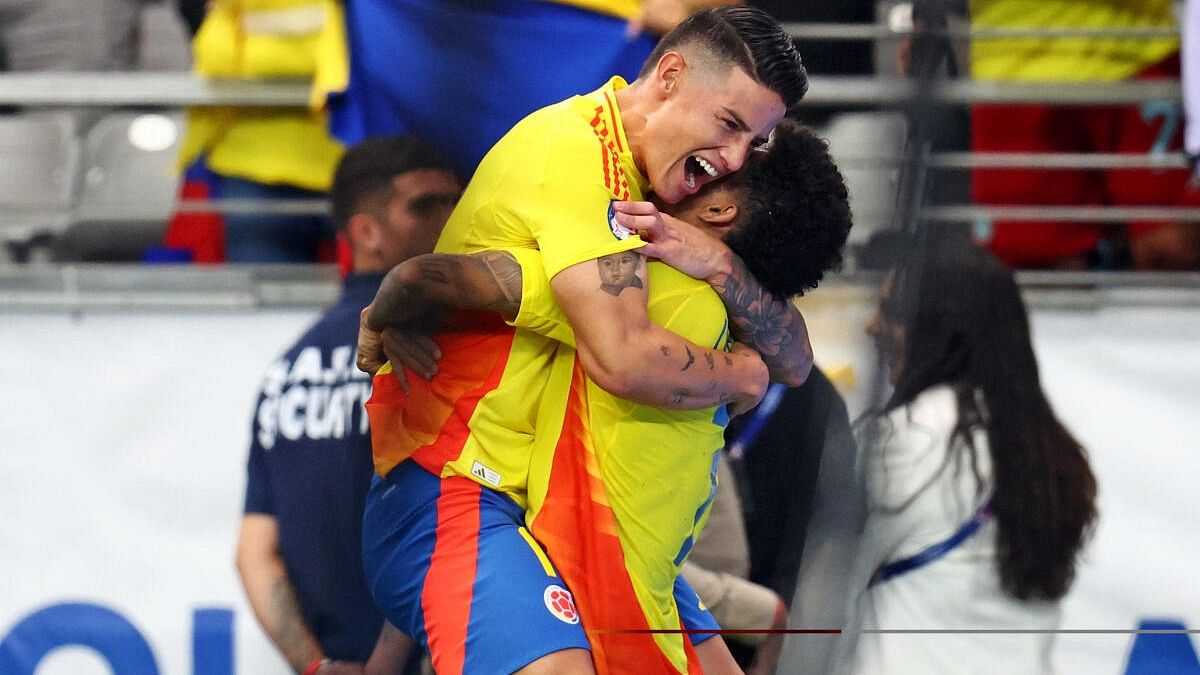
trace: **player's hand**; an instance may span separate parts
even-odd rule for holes
[[[693,225],[658,211],[654,204],[647,202],[634,202],[614,201],[612,205],[618,222],[628,228],[637,232],[647,244],[637,251],[648,257],[660,260],[693,278],[711,283],[723,275],[728,275],[732,269],[731,252],[724,243]]]
[[[754,408],[761,401],[769,386],[769,379],[768,370],[757,351],[742,343],[736,342],[732,344],[731,354],[743,358],[752,358],[761,365],[761,376],[751,383],[746,392],[736,397],[728,403],[728,412],[731,417],[742,414]]]
[[[386,358],[383,348],[381,332],[370,329],[367,322],[372,307],[369,305],[360,312],[360,322],[357,343],[356,365],[360,370],[374,376],[384,363]]]
[[[403,391],[407,394],[411,391],[405,373],[405,369],[411,370],[415,375],[429,381],[438,373],[437,362],[443,355],[430,334],[412,326],[386,328],[382,334],[382,344],[383,352],[391,363],[395,374]]]

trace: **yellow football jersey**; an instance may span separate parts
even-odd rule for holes
[[[716,487],[715,462],[727,420],[724,407],[687,411],[665,410],[616,398],[577,371],[563,428],[540,426],[530,466],[527,513],[530,528],[574,592],[590,632],[597,669],[603,672],[626,672],[647,656],[645,646],[628,634],[608,631],[679,629],[680,619],[673,592],[679,569],[706,515]],[[698,345],[724,349],[729,345],[728,319],[723,304],[711,287],[659,262],[648,264],[648,317],[655,323]],[[523,304],[514,325],[556,335],[570,335],[566,320],[550,293],[548,277],[536,259],[523,258]],[[642,641],[653,639],[672,670],[688,673],[688,651],[680,634],[645,634]],[[708,369],[716,366],[700,356],[692,367]],[[539,419],[558,424],[562,417],[547,414]],[[627,611],[637,603],[641,616]]]
[[[550,275],[576,263],[641,246],[641,240],[610,224],[608,213],[612,199],[641,199],[647,182],[636,169],[619,121],[614,92],[626,83],[615,77],[601,89],[536,111],[517,124],[483,159],[446,226],[435,250],[459,254],[501,248],[540,254],[541,263]],[[506,326],[494,316],[458,315],[437,339],[443,355],[438,376],[430,383],[413,377],[413,393],[404,397],[390,375],[375,378],[376,388],[368,405],[372,426],[376,471],[383,475],[409,456],[433,473],[443,476],[461,475],[508,494],[524,507],[528,464],[544,396],[557,403],[545,409],[561,421],[574,361],[574,349],[547,337]]]

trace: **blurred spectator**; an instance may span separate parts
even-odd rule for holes
[[[504,0],[482,3],[465,0],[358,0],[346,6],[346,29],[350,55],[350,72],[323,77],[334,93],[329,99],[332,131],[347,144],[369,135],[385,133],[416,133],[431,140],[447,153],[462,176],[469,176],[492,145],[526,114],[569,96],[587,92],[616,73],[632,81],[657,41],[657,36],[644,31],[630,35],[644,27],[666,30],[689,11],[732,2],[725,0]]]
[[[916,0],[911,4],[913,33],[901,41],[897,54],[897,70],[901,76],[928,83],[960,77],[961,67],[949,31],[953,20],[965,23],[964,7],[948,0]],[[942,152],[967,151],[970,143],[970,117],[965,106],[944,102],[932,97],[921,97],[908,108],[907,128],[909,144],[916,143],[922,147],[908,147],[909,156],[914,158]],[[921,204],[966,204],[970,202],[970,174],[961,170],[939,170],[923,167],[926,174],[920,182],[925,192],[918,197]],[[879,231],[877,235],[888,236],[889,231]]]
[[[974,106],[971,145],[976,152],[1086,152],[1160,154],[1183,147],[1178,105],[1162,101],[1148,101],[1140,105],[1068,107],[1051,104]],[[1091,223],[981,222],[981,237],[1004,261],[1016,267],[1111,268],[1132,264],[1139,269],[1192,268],[1200,264],[1200,230],[1190,223],[1138,222],[1112,227]],[[975,39],[971,51],[971,73],[978,80],[1063,82],[1176,79],[1180,72],[1177,38],[1031,38]],[[1159,169],[1071,170],[987,169],[973,172],[973,197],[979,204],[1169,206],[1200,205],[1200,191],[1187,185],[1188,171]],[[977,0],[971,5],[974,28],[1027,29],[1080,28],[1167,28],[1175,26],[1171,0],[1150,0],[1126,3],[1079,0]]]
[[[177,9],[193,38],[199,30],[204,18],[206,9],[211,0],[177,0]]]
[[[941,239],[892,269],[884,281],[878,313],[867,323],[894,388],[881,413],[864,418],[861,463],[868,501],[866,523],[854,564],[849,605],[846,639],[860,630],[856,644],[846,640],[840,668],[795,668],[796,672],[911,673],[1050,673],[1049,651],[1060,617],[1060,601],[1071,586],[1079,553],[1094,525],[1096,484],[1082,448],[1057,419],[1041,388],[1025,309],[1011,271],[985,250],[954,239]],[[932,633],[882,634],[877,630],[922,629]],[[948,635],[938,629],[979,629],[980,633]],[[808,655],[789,650],[786,658],[801,664]]]
[[[179,160],[181,166],[191,166],[183,190],[184,198],[238,199],[322,199],[343,148],[327,134],[324,114],[291,108],[192,108]],[[342,24],[341,5],[333,0],[218,0],[212,3],[193,44],[196,74],[209,78],[313,78],[319,61],[335,59]],[[223,218],[224,232],[211,216],[183,214],[174,219],[166,235],[166,245],[193,249],[197,262],[301,262],[332,261],[335,256],[334,226],[327,216],[256,213],[227,213]]]
[[[365,663],[379,637],[384,618],[371,599],[362,570],[361,527],[365,495],[373,472],[369,431],[363,405],[369,395],[370,379],[353,366],[360,310],[370,302],[387,270],[411,256],[431,252],[461,189],[447,162],[424,142],[411,138],[373,138],[351,149],[338,167],[332,194],[334,215],[353,252],[353,273],[345,280],[342,298],[267,371],[253,420],[245,506],[236,560],[248,599],[262,627],[298,674],[326,659]],[[319,674],[338,672],[329,666],[320,666]]]

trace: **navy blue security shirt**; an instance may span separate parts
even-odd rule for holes
[[[245,512],[272,515],[278,522],[280,551],[307,623],[328,658],[366,661],[376,642],[384,619],[368,592],[361,559],[361,530],[364,502],[373,471],[368,423],[363,406],[370,394],[370,377],[355,368],[355,350],[360,310],[372,301],[383,275],[353,275],[346,279],[341,299],[316,322],[284,356],[269,366],[255,410],[249,459]]]

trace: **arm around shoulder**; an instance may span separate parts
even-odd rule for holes
[[[754,406],[766,390],[768,374],[766,366],[754,352],[743,347],[727,353],[692,344],[679,336],[650,322],[647,312],[647,279],[645,258],[635,251],[624,251],[573,265],[553,276],[552,288],[576,335],[579,356],[586,372],[600,387],[621,398],[668,409],[699,409],[729,403],[738,411]]]

